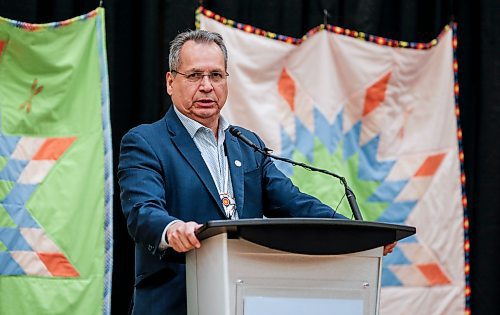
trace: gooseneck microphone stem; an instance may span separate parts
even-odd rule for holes
[[[243,135],[238,129],[233,126],[229,126],[229,132],[250,147],[254,149],[254,151],[258,152],[273,159],[282,161],[291,164],[295,166],[299,166],[305,169],[322,173],[329,175],[340,180],[345,189],[345,194],[351,209],[353,215],[355,219],[362,221],[363,219],[357,203],[356,198],[351,188],[349,187],[345,178],[341,176],[327,170],[323,169],[317,168],[313,166],[298,162],[282,157],[271,154],[272,150],[267,148],[260,148],[250,140]]]

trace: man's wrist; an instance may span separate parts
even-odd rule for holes
[[[168,243],[168,235],[167,233],[169,228],[174,224],[178,222],[180,222],[182,221],[177,219],[172,221],[164,228],[159,246],[160,250],[164,250],[171,246]]]

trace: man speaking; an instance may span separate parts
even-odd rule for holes
[[[212,220],[272,217],[302,217],[345,218],[312,196],[300,192],[284,174],[278,170],[271,159],[255,151],[228,132],[229,124],[220,114],[228,96],[227,50],[220,34],[200,30],[181,33],[171,42],[169,60],[170,72],[166,74],[167,90],[172,99],[173,105],[162,119],[154,123],[138,126],[129,131],[122,139],[118,175],[121,192],[121,201],[130,234],[136,243],[135,254],[135,285],[132,314],[186,314],[186,287],[184,258],[179,254],[201,246],[195,233],[202,223]],[[265,148],[261,139],[252,132],[238,127],[242,135],[260,147]],[[384,253],[392,251],[394,244],[385,247]]]

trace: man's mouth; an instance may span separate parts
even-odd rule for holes
[[[210,99],[200,99],[196,100],[196,102],[197,103],[203,106],[204,105],[212,105],[216,102],[214,100]]]

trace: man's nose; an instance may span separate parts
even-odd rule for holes
[[[213,86],[210,80],[209,76],[203,76],[200,83],[200,90],[207,91],[209,91],[213,89]]]

